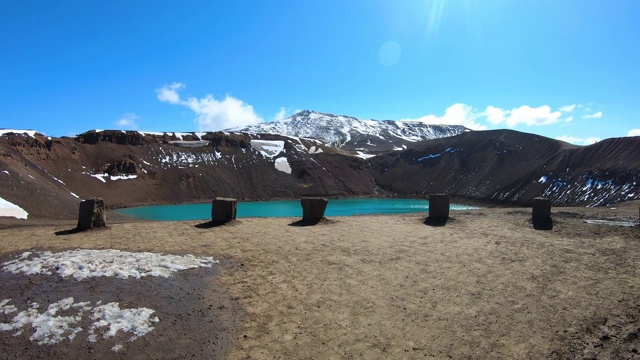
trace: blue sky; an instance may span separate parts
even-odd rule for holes
[[[477,129],[510,128],[583,144],[610,137],[640,135],[640,0],[424,0],[222,1],[92,1],[0,1],[0,128],[34,129],[55,136],[69,136],[92,129],[135,129],[151,131],[183,131],[212,130],[287,117],[297,110],[308,109],[369,119],[412,119],[438,123],[459,123]]]

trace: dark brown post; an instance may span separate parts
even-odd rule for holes
[[[446,194],[431,194],[428,196],[429,204],[429,219],[436,221],[446,222],[449,216],[450,200],[449,196]]]
[[[106,214],[104,206],[104,200],[101,198],[85,199],[80,203],[77,230],[86,230],[101,227],[106,227]]]
[[[220,224],[226,223],[232,221],[236,219],[237,205],[237,200],[230,198],[224,198],[216,197],[212,203],[212,208],[211,212],[212,222]]]
[[[302,221],[308,223],[316,223],[320,221],[324,217],[324,213],[328,204],[328,200],[323,198],[301,198],[301,204],[303,211],[303,217]]]
[[[541,197],[533,198],[532,211],[532,221],[533,225],[536,230],[552,230],[553,224],[551,217],[551,201],[545,198]]]

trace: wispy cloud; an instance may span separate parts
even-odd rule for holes
[[[178,90],[185,87],[185,85],[181,83],[174,83],[167,85],[165,85],[161,88],[156,90],[157,97],[160,101],[167,102],[173,104],[180,104],[180,97],[178,93]]]
[[[195,122],[196,122],[200,131],[206,131],[219,130],[263,122],[263,119],[254,111],[253,106],[227,94],[224,99],[217,99],[210,95],[200,98],[192,97],[182,100],[178,91],[186,86],[181,83],[173,83],[156,90],[157,97],[160,101],[185,106],[194,112],[196,116]]]
[[[559,140],[578,145],[590,145],[595,143],[601,140],[600,138],[594,137],[585,138],[569,136],[567,135],[563,135],[561,136],[557,136],[556,139]]]
[[[287,110],[285,107],[281,107],[274,117],[273,116],[272,121],[279,121],[284,120],[287,116]]]
[[[583,116],[583,119],[587,119],[602,118],[603,114],[602,111],[599,111],[593,114],[587,114]]]
[[[406,118],[401,120],[406,121],[416,121],[428,124],[447,125],[462,125],[470,129],[477,130],[487,130],[486,126],[475,121],[479,114],[471,106],[463,104],[457,103],[446,109],[443,116],[427,115],[417,118]]]
[[[640,129],[631,129],[627,134],[627,136],[631,137],[636,136],[640,136]]]
[[[561,112],[563,112],[567,113],[572,112],[580,105],[578,104],[574,104],[570,105],[567,105],[563,106],[558,109]]]
[[[136,122],[139,118],[140,117],[133,113],[125,113],[118,121],[117,119],[116,125],[117,125],[119,129],[126,130],[137,130],[138,126]]]

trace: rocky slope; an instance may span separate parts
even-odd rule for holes
[[[369,195],[375,191],[369,164],[363,160],[313,139],[296,139],[275,135],[259,135],[212,133],[203,134],[187,133],[142,133],[130,131],[91,131],[72,138],[49,138],[39,134],[6,134],[0,137],[0,197],[21,207],[34,217],[71,218],[77,215],[77,206],[82,198],[103,197],[108,205],[117,207],[147,204],[209,201],[213,195],[255,200],[319,195],[340,196]]]
[[[348,116],[329,114],[306,110],[297,113],[284,120],[230,129],[226,131],[257,134],[261,133],[278,134],[296,137],[314,138],[341,149],[357,153],[374,155],[393,150],[401,150],[416,142],[431,139],[454,136],[471,130],[459,125],[432,125],[417,121],[363,120]]]
[[[167,203],[210,201],[214,195],[253,200],[321,195],[329,197],[374,196],[422,197],[430,193],[447,193],[455,197],[498,203],[527,205],[534,196],[545,196],[553,200],[554,205],[574,205],[595,206],[640,199],[640,137],[603,140],[591,146],[581,147],[531,134],[502,130],[494,131],[465,132],[457,136],[417,142],[405,150],[387,152],[366,160],[318,140],[277,135],[237,133],[145,133],[130,131],[91,131],[72,138],[51,138],[35,133],[6,133],[0,136],[0,198],[19,206],[33,217],[60,218],[76,218],[80,198],[103,197],[107,205],[114,207]]]
[[[536,135],[507,130],[466,133],[451,138],[426,141],[409,150],[376,157],[370,160],[376,184],[385,190],[404,195],[422,196],[429,193],[447,193],[458,197],[493,202],[528,205],[533,197],[542,196],[552,199],[554,205],[595,206],[630,200],[640,199],[640,137],[607,139],[589,146],[577,146]]]

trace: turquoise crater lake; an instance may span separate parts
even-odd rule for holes
[[[427,212],[429,208],[429,201],[420,199],[382,198],[361,198],[359,199],[330,199],[324,215],[328,217],[380,214],[397,214]],[[199,204],[161,205],[128,208],[116,210],[116,213],[139,219],[165,221],[206,220],[211,220],[211,203],[203,203]],[[270,201],[238,202],[237,218],[264,217],[302,217],[302,211],[300,200],[285,200],[283,201]],[[451,204],[451,210],[458,210],[473,209],[476,207],[455,204]]]

